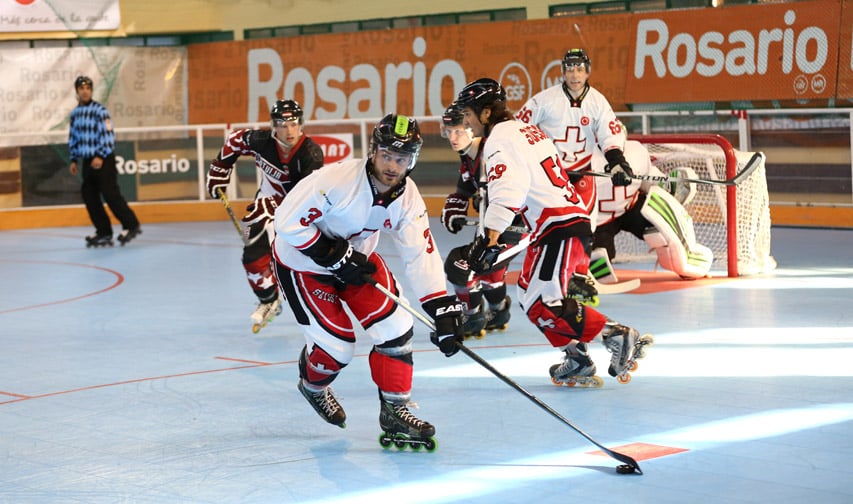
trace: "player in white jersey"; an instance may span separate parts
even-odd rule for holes
[[[613,174],[613,185],[630,185],[631,169],[623,154],[625,137],[622,123],[617,118],[605,96],[596,89],[590,86],[588,81],[591,69],[590,59],[584,49],[569,49],[562,60],[563,82],[538,93],[529,99],[516,114],[516,119],[539,126],[553,141],[558,150],[565,169],[570,172],[582,172],[591,169],[592,154],[598,146],[609,161],[605,171]],[[573,173],[572,181],[586,204],[595,205],[595,183],[588,177],[578,177]]]
[[[381,233],[392,239],[399,253],[414,295],[436,323],[431,339],[447,357],[458,351],[462,306],[446,290],[441,257],[430,232],[426,207],[415,183],[407,177],[414,167],[423,141],[416,120],[400,115],[387,115],[374,127],[368,158],[342,161],[325,170],[316,171],[296,185],[276,213],[273,250],[278,284],[307,340],[299,358],[299,390],[327,422],[343,427],[346,415],[329,387],[344,367],[351,362],[356,347],[354,322],[343,309],[344,303],[374,344],[368,359],[372,378],[380,391],[380,426],[391,436],[401,435],[413,443],[422,443],[435,434],[434,426],[413,416],[406,407],[411,395],[413,318],[410,313],[395,304],[371,284],[380,284],[400,297],[401,287],[376,249]]]
[[[610,262],[616,258],[615,237],[620,231],[627,231],[648,244],[657,253],[659,265],[685,279],[694,279],[707,276],[713,262],[713,251],[696,241],[692,219],[685,208],[695,193],[695,188],[689,183],[678,182],[668,191],[654,183],[635,179],[628,186],[615,186],[609,178],[596,177],[598,196],[597,223],[591,253],[591,272],[601,283],[618,282]],[[651,162],[648,150],[640,142],[629,140],[625,142],[624,154],[637,175],[663,175]],[[602,171],[608,162],[597,150],[592,159],[593,171]],[[695,178],[693,170],[687,167],[679,167],[675,174],[687,178]]]
[[[569,282],[573,272],[569,258],[588,245],[591,232],[590,217],[583,202],[570,182],[553,144],[539,127],[515,120],[506,108],[506,91],[493,79],[484,78],[469,83],[456,97],[463,110],[463,124],[485,140],[483,156],[488,182],[488,205],[484,216],[485,234],[478,236],[472,244],[468,263],[474,271],[483,271],[492,266],[505,246],[498,239],[519,214],[531,231],[531,244],[526,253],[518,282],[519,302],[531,322],[542,332],[552,345],[564,351],[564,361],[550,368],[551,378],[557,382],[601,386],[601,379],[595,376],[595,366],[587,353],[587,343],[599,336],[612,355],[609,373],[623,381],[646,345],[636,330],[619,324],[593,309],[567,297]]]

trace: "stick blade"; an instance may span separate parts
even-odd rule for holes
[[[763,152],[756,152],[750,159],[744,168],[732,178],[727,181],[732,185],[737,185],[748,177],[767,159]]]

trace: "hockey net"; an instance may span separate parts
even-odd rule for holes
[[[728,186],[694,183],[695,195],[686,207],[693,220],[697,242],[710,248],[714,254],[713,270],[725,270],[730,277],[762,273],[774,269],[776,264],[770,253],[770,237],[771,225],[765,167],[763,163],[746,179],[735,186]],[[676,176],[682,167],[690,168],[696,173],[694,178],[720,180],[729,179],[741,170],[752,157],[752,153],[737,151],[723,136],[711,134],[670,134],[666,135],[630,135],[631,139],[641,142],[648,150],[652,163],[665,175]],[[617,260],[636,261],[655,256],[646,244],[629,233],[622,233],[616,235]]]

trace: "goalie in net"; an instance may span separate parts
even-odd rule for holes
[[[711,249],[697,241],[692,219],[685,207],[695,197],[695,188],[689,183],[675,183],[666,189],[654,183],[635,179],[627,186],[614,186],[609,178],[601,177],[596,179],[598,198],[596,226],[591,257],[591,269],[601,283],[614,283],[618,281],[610,263],[617,255],[615,237],[621,231],[627,231],[646,243],[656,254],[658,263],[664,268],[675,273],[684,279],[695,279],[707,276],[712,266],[714,254]],[[625,143],[624,154],[636,175],[662,175],[660,171],[652,164],[647,149],[639,142],[629,140]],[[592,162],[593,170],[602,171],[607,162],[603,155],[595,151]],[[676,170],[686,178],[695,178],[695,173],[688,167],[680,167]]]
[[[664,175],[678,181],[657,184],[635,180],[629,187],[614,190],[606,178],[596,178],[600,200],[596,244],[609,252],[606,258],[623,262],[650,261],[652,251],[661,265],[685,278],[698,278],[710,249],[712,261],[707,268],[726,270],[729,277],[761,273],[774,269],[776,264],[770,253],[770,227],[769,200],[763,156],[757,168],[747,177],[733,186],[687,183],[683,179],[719,180],[731,178],[757,157],[753,153],[737,151],[724,137],[712,134],[672,134],[668,135],[633,135],[627,145],[625,154],[637,174]],[[671,207],[686,210],[667,220],[665,214],[649,207],[650,194],[654,200],[668,201]],[[645,220],[654,226],[648,231],[640,229]],[[672,266],[686,265],[682,271],[667,267],[667,258]],[[592,164],[600,166],[607,162],[599,156]],[[680,232],[676,226],[686,226]],[[595,257],[603,256],[600,249]]]

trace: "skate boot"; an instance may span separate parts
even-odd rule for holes
[[[423,447],[428,451],[434,451],[437,445],[434,437],[435,429],[431,424],[416,417],[409,411],[407,404],[396,404],[380,399],[380,410],[379,423],[383,431],[379,438],[379,443],[384,449],[393,445],[400,450],[404,449],[407,445],[416,451]]]
[[[574,273],[569,283],[567,291],[567,297],[573,299],[579,303],[594,307],[599,305],[598,291],[595,286],[594,280],[587,276],[578,273]]]
[[[579,342],[575,345],[569,344],[564,350],[565,354],[563,362],[559,364],[551,365],[549,372],[551,377],[552,383],[559,386],[564,385],[571,387],[578,385],[582,387],[593,387],[598,388],[603,386],[603,379],[596,375],[596,366],[589,356],[587,343]]]
[[[608,372],[611,376],[616,377],[619,382],[624,384],[631,381],[630,371],[635,371],[638,367],[637,360],[646,357],[645,346],[651,346],[654,342],[653,335],[647,334],[640,336],[637,330],[608,320],[602,333],[602,341],[604,345],[611,354],[611,361]]]
[[[138,226],[131,229],[123,229],[117,238],[121,246],[123,246],[135,238],[137,235],[142,234],[141,228]]]
[[[280,297],[276,297],[274,300],[267,303],[259,302],[255,310],[251,315],[253,323],[252,329],[253,333],[257,333],[282,312],[282,302]]]
[[[473,338],[482,339],[485,335],[485,330],[487,321],[481,305],[475,312],[463,314],[462,333],[465,339]]]
[[[101,235],[96,234],[85,237],[85,239],[87,248],[94,247],[109,247],[113,246],[112,235]]]
[[[489,318],[485,328],[487,332],[497,330],[502,331],[506,330],[510,318],[511,298],[507,295],[502,302],[495,307],[490,307],[492,308],[489,314]]]
[[[319,392],[314,392],[307,389],[304,384],[304,380],[300,379],[298,385],[298,389],[319,415],[326,421],[341,428],[345,428],[346,415],[344,410],[332,392],[331,388],[326,387]]]

